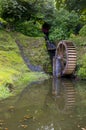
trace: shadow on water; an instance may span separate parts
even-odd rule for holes
[[[81,83],[80,82],[78,86],[75,82],[68,79],[61,79],[54,78],[39,82],[35,82],[29,85],[22,91],[20,95],[11,98],[0,102],[0,130],[24,130],[22,129],[31,130],[85,130],[86,128],[86,96],[83,97],[82,93],[80,92],[85,91],[86,93],[85,84]]]

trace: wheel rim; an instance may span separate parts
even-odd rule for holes
[[[76,51],[75,47],[72,42],[66,41],[63,41],[59,42],[57,47],[55,56],[62,58],[61,59],[62,71],[62,75],[68,74],[72,74],[74,72],[76,65]]]

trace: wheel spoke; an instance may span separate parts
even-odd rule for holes
[[[57,56],[60,56],[61,60],[62,72],[64,74],[69,74],[73,73],[74,70],[76,65],[76,51],[74,46],[73,43],[66,41],[62,42],[61,41],[58,45],[57,49],[58,53],[57,51]],[[72,67],[72,70],[69,69]],[[71,44],[71,49],[70,47]]]

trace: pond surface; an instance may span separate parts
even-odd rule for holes
[[[86,130],[86,83],[85,81],[81,82],[77,82],[66,79],[58,79],[52,78],[54,79],[49,79],[41,82],[35,83],[35,82],[27,86],[18,96],[10,98],[0,102],[0,130],[47,130]]]

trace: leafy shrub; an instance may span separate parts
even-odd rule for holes
[[[77,71],[76,69],[77,73],[76,71],[77,76],[81,78],[82,79],[86,79],[86,36],[81,36],[77,35],[77,36],[73,34],[71,34],[71,38],[69,40],[73,42],[74,42],[75,46],[76,46],[77,54]]]
[[[59,40],[66,39],[68,37],[65,29],[64,31],[62,28],[55,28],[57,29],[53,29],[52,32],[51,32],[49,37],[51,41]]]
[[[68,10],[61,9],[60,10],[56,12],[55,17],[52,22],[52,26],[50,32],[50,39],[54,41],[54,40],[58,40],[67,39],[70,35],[72,33],[76,33],[76,28],[79,23],[79,18],[78,14],[73,11],[71,12],[66,11]]]
[[[86,37],[84,35],[84,37],[77,35],[71,34],[69,40],[73,41],[76,45],[77,46],[85,46],[86,44]]]
[[[42,36],[43,34],[40,28],[40,24],[39,23],[35,23],[34,25],[34,21],[26,21],[22,23],[20,23],[17,25],[16,26],[16,30],[28,36],[33,36],[34,37],[38,36]]]
[[[77,73],[78,76],[83,79],[86,79],[86,54],[85,54],[82,56],[81,57],[79,60],[79,67]]]
[[[84,25],[79,32],[79,35],[82,36],[86,36],[86,25]]]
[[[7,25],[7,23],[4,19],[0,18],[0,28],[2,28]]]

